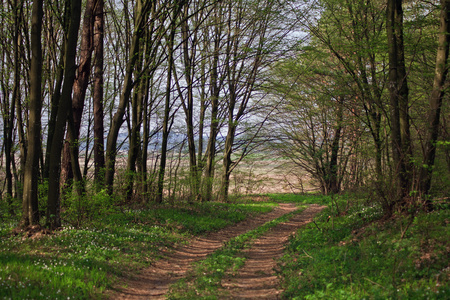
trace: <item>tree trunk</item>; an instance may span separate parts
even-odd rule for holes
[[[399,204],[404,201],[409,192],[410,186],[411,166],[409,161],[411,152],[409,129],[408,100],[408,93],[407,78],[405,64],[403,38],[403,19],[402,0],[388,0],[387,11],[387,32],[389,51],[389,82],[391,125],[391,130],[392,148],[394,168],[396,179],[396,198],[392,204],[393,205]]]
[[[104,126],[103,121],[104,117],[103,102],[103,64],[104,66],[103,52],[104,44],[103,40],[104,32],[104,0],[96,0],[95,10],[94,15],[95,15],[94,26],[94,62],[93,97],[94,121],[94,180],[97,191],[103,184],[105,163],[104,150]]]
[[[205,187],[206,188],[204,201],[211,201],[213,189],[215,157],[216,155],[216,142],[219,124],[218,116],[219,106],[219,99],[221,82],[219,82],[218,69],[219,56],[220,46],[221,26],[219,22],[215,27],[214,47],[213,58],[210,81],[211,107],[211,111],[210,134],[206,151],[206,161],[205,178],[206,182]],[[215,19],[220,20],[221,12],[216,10]]]
[[[47,213],[47,226],[50,228],[56,228],[61,225],[60,214],[60,181],[61,155],[63,144],[63,140],[68,114],[70,110],[72,102],[72,90],[75,77],[76,66],[75,62],[79,25],[80,27],[81,5],[81,0],[71,0],[70,11],[65,11],[70,17],[64,52],[64,81],[62,89],[61,97],[56,118],[54,135],[51,147],[49,170],[48,202]]]
[[[338,170],[339,168],[338,163],[339,145],[341,137],[342,126],[343,116],[342,99],[339,99],[338,103],[337,112],[337,118],[335,130],[333,140],[331,146],[331,153],[330,160],[328,164],[327,176],[329,184],[327,190],[333,194],[337,194],[340,190],[340,181],[338,177]]]
[[[228,202],[230,179],[231,172],[233,161],[231,160],[232,148],[234,142],[236,126],[230,122],[228,123],[229,128],[225,142],[224,156],[223,161],[222,179],[221,188],[221,200],[224,202]],[[231,121],[234,118],[231,116]]]
[[[41,93],[42,71],[42,51],[41,36],[43,12],[43,0],[37,0],[33,2],[31,26],[31,51],[32,55],[30,69],[30,92],[28,130],[28,143],[24,176],[23,207],[22,226],[34,225],[39,223],[38,200],[38,188],[39,162],[41,130],[41,115],[42,99]]]
[[[444,85],[448,70],[447,62],[449,54],[450,33],[450,0],[441,0],[440,31],[438,41],[438,46],[436,58],[435,74],[432,92],[429,99],[429,103],[430,109],[428,115],[428,124],[423,161],[419,178],[419,190],[421,195],[425,196],[428,194],[431,187],[431,182],[435,158],[436,148],[436,143],[438,138],[440,118],[441,109],[445,92]],[[431,208],[431,202],[428,201],[429,208]]]
[[[139,57],[139,46],[140,40],[144,31],[143,29],[147,22],[147,16],[152,5],[152,1],[146,1],[141,10],[136,13],[137,19],[133,35],[131,44],[129,60],[127,64],[125,76],[118,108],[111,121],[111,127],[107,139],[105,169],[105,185],[109,194],[112,194],[115,170],[115,166],[117,153],[117,141],[120,129],[124,121],[125,111],[130,99],[133,86],[133,81],[132,77],[136,63]]]
[[[200,197],[199,186],[199,182],[200,180],[197,162],[193,120],[194,108],[193,80],[195,53],[195,47],[198,45],[189,45],[191,35],[188,24],[189,6],[185,4],[183,16],[184,20],[181,26],[182,36],[183,61],[184,65],[184,75],[186,82],[186,90],[187,96],[183,97],[180,89],[180,94],[185,114],[188,144],[190,175],[190,202]],[[191,38],[196,41],[196,37]]]
[[[142,120],[142,109],[145,84],[144,80],[140,80],[136,91],[132,98],[131,109],[132,114],[131,131],[129,137],[129,148],[127,162],[127,189],[126,187],[127,195],[126,195],[128,202],[132,199],[134,187],[134,182],[136,178],[136,162],[138,158],[139,153],[140,141],[140,131]]]
[[[169,132],[170,112],[171,108],[170,101],[171,97],[172,75],[173,66],[174,62],[173,61],[174,43],[176,27],[175,26],[175,21],[176,20],[172,20],[170,36],[168,42],[167,48],[168,54],[168,60],[167,79],[165,100],[162,138],[161,151],[161,157],[158,175],[157,187],[156,198],[156,203],[162,203],[163,199],[164,183],[166,169],[167,155],[167,149]]]
[[[15,114],[15,107],[16,98],[20,98],[20,72],[19,51],[19,47],[21,39],[20,20],[19,11],[21,11],[22,4],[19,5],[18,1],[16,0],[13,5],[14,28],[13,37],[14,67],[14,77],[13,81],[14,83],[11,101],[4,99],[4,129],[3,127],[4,133],[5,167],[6,191],[6,201],[9,207],[10,214],[14,215],[15,213],[12,207],[13,189],[13,179],[12,164],[14,164],[13,133]]]
[[[94,11],[95,1],[92,0],[87,1],[85,10],[82,30],[80,52],[80,61],[78,66],[77,75],[73,85],[72,116],[73,126],[68,127],[74,130],[68,130],[64,147],[61,172],[62,177],[61,182],[63,190],[66,186],[70,186],[75,173],[79,174],[75,177],[78,177],[81,173],[78,159],[80,130],[85,100],[86,92],[89,82],[91,68],[92,52],[92,40],[94,17]],[[79,182],[83,179],[80,178],[74,178]],[[76,161],[70,160],[72,155]],[[77,169],[79,170],[73,170],[72,165]]]

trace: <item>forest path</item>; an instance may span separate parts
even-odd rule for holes
[[[290,236],[296,233],[298,228],[305,225],[313,220],[314,216],[322,210],[326,206],[312,205],[301,213],[296,215],[288,221],[280,224],[273,228],[267,233],[253,242],[252,246],[244,251],[244,255],[246,258],[245,266],[239,270],[236,276],[222,280],[222,286],[226,291],[227,299],[279,299],[279,294],[283,291],[279,287],[278,279],[274,271],[278,259],[283,255],[284,249]]]
[[[271,212],[266,214],[251,218],[203,237],[196,238],[172,252],[167,254],[165,258],[155,262],[152,267],[144,270],[133,279],[127,279],[123,284],[126,288],[116,290],[108,295],[110,299],[165,299],[165,294],[169,291],[169,286],[185,276],[187,272],[191,269],[192,263],[201,260],[221,247],[230,239],[257,228],[267,222],[298,209],[295,203],[282,203]],[[313,216],[324,207],[312,205],[302,213],[295,216],[285,223],[281,223],[260,238],[256,239],[252,247],[246,251],[248,256],[248,261],[237,277],[223,281],[223,285],[230,293],[230,298],[239,299],[262,298],[276,299],[278,294],[276,276],[272,274],[276,263],[274,259],[281,256],[287,239],[296,229],[312,220]]]

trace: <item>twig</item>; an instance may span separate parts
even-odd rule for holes
[[[373,281],[366,277],[364,277],[364,279],[376,285],[377,285],[385,290],[387,289],[382,285],[378,283]]]
[[[302,249],[304,253],[305,253],[307,257],[313,259],[313,257],[307,253],[304,249]]]
[[[315,225],[319,231],[322,231],[322,229],[318,226],[314,220],[311,221],[315,224]]]

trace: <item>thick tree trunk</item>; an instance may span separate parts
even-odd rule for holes
[[[39,162],[41,130],[41,115],[42,99],[41,93],[42,71],[42,53],[41,36],[43,12],[43,0],[37,0],[33,2],[31,26],[31,50],[32,54],[30,70],[30,92],[29,109],[28,132],[28,141],[26,161],[24,173],[23,208],[22,223],[23,226],[33,225],[39,223],[38,201],[38,188]]]
[[[391,130],[392,148],[394,168],[396,179],[396,198],[392,204],[395,205],[404,201],[410,190],[410,178],[412,175],[410,162],[411,150],[409,128],[408,101],[408,94],[407,77],[405,65],[403,38],[403,19],[402,0],[388,0],[387,13],[387,31],[389,50],[389,85],[390,98]]]
[[[419,190],[422,196],[426,196],[431,188],[431,182],[435,158],[436,148],[436,143],[438,138],[440,118],[441,109],[445,91],[444,90],[444,85],[448,70],[447,62],[449,54],[450,34],[450,0],[441,0],[440,30],[438,42],[438,46],[436,58],[435,75],[433,85],[433,89],[429,99],[430,110],[428,116],[428,124],[423,161],[419,179]],[[431,204],[429,201],[428,205],[431,209]]]

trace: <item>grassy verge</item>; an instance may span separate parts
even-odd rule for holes
[[[324,211],[315,223],[300,229],[297,235],[291,239],[286,253],[279,263],[279,275],[282,279],[285,299],[450,299],[449,241],[450,233],[449,227],[450,211],[446,209],[437,210],[431,213],[419,213],[414,217],[399,215],[389,220],[380,220],[381,209],[375,206],[362,206],[354,205],[346,215],[329,220],[330,210]]]
[[[269,203],[248,204],[244,203],[229,204],[217,203],[206,203],[191,206],[173,207],[160,206],[134,210],[111,206],[100,214],[84,221],[82,227],[76,228],[67,225],[59,231],[48,234],[41,231],[28,238],[29,232],[14,232],[14,228],[18,225],[17,220],[11,219],[0,224],[0,298],[25,299],[74,299],[101,298],[104,290],[116,282],[124,273],[133,272],[149,265],[159,257],[161,248],[170,247],[186,240],[188,236],[199,235],[222,228],[230,224],[238,222],[250,216],[270,211],[275,204]]]
[[[267,197],[272,201],[279,203],[288,203],[309,204],[314,204],[329,205],[331,202],[331,198],[330,196],[315,194],[291,194],[288,193],[284,194],[268,194]]]
[[[180,280],[170,288],[168,299],[216,299],[222,295],[219,289],[221,281],[224,276],[233,276],[244,264],[246,259],[242,253],[242,250],[250,246],[254,240],[261,236],[269,230],[280,223],[285,222],[297,214],[303,211],[305,206],[295,211],[282,216],[246,233],[232,239],[219,249],[200,262],[196,263],[194,268],[186,278]]]

